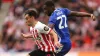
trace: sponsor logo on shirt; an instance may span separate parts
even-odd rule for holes
[[[49,27],[45,26],[44,29],[46,31],[50,30],[49,29]]]

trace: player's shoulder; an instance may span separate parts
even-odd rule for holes
[[[39,21],[38,21],[34,28],[38,28],[44,24],[42,23]]]
[[[45,24],[39,21],[38,21],[34,28],[37,29],[39,29],[43,27],[44,25],[45,27]]]
[[[63,14],[62,9],[64,8],[56,8],[52,14],[51,15],[49,21],[52,20],[56,19],[56,17],[61,16],[59,15]]]
[[[57,8],[56,7],[55,12],[59,12],[64,10],[66,8]]]
[[[43,23],[42,24],[39,20],[37,23],[37,25],[42,25]]]
[[[60,11],[64,12],[66,10],[70,10],[67,8],[58,8],[54,11],[58,12],[62,12]]]
[[[63,13],[64,8],[56,8],[54,12],[56,15],[57,16],[64,14]]]

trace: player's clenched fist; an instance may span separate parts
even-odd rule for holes
[[[92,14],[91,13],[91,17],[93,20],[94,22],[96,19],[96,17]]]

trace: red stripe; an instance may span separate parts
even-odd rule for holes
[[[35,29],[33,29],[33,33],[34,39],[36,39],[35,33]],[[37,45],[39,46],[37,47],[40,47],[37,41],[35,40]]]
[[[52,44],[49,42],[51,41],[48,33],[46,36],[50,45],[48,49],[50,51],[54,50],[52,48]],[[51,49],[53,50],[50,50]]]
[[[42,44],[38,43],[41,41],[37,40],[36,40],[37,42],[39,47],[42,48],[40,45]],[[35,31],[36,39],[37,39],[38,34],[36,29]]]
[[[55,50],[55,48],[53,38],[49,35],[51,42],[51,43],[53,46],[52,47],[54,52]]]
[[[43,41],[36,40],[39,41],[41,46],[42,46],[41,49],[42,51],[42,48],[45,52],[45,45],[41,42]],[[35,31],[37,36],[38,36],[38,33],[36,29]]]
[[[52,47],[53,51],[55,51],[55,47],[53,42],[51,40],[51,42],[53,46]]]
[[[43,47],[43,51],[45,51],[45,46],[41,41],[40,43],[42,46],[41,50]]]
[[[51,48],[52,50],[52,44],[49,42],[52,41],[48,38],[50,38],[48,34],[46,36],[48,41],[51,46],[48,47],[49,52],[50,50]]]
[[[33,28],[32,30],[33,34],[32,34],[34,39],[35,39],[34,30]]]
[[[49,39],[50,44],[53,52],[55,48],[54,45],[53,39],[52,38],[51,40],[52,36],[48,35],[47,36]]]
[[[46,41],[46,37],[45,34],[41,34],[44,40],[44,41],[48,47],[50,46],[47,40]],[[48,51],[48,50],[47,49],[47,51]]]

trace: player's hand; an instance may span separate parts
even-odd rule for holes
[[[96,17],[92,14],[91,13],[91,17],[93,20],[94,22],[96,19]]]
[[[57,41],[58,42],[54,42],[55,46],[58,48],[59,48],[63,45],[61,43]]]
[[[26,35],[22,33],[21,34],[22,37],[26,37]]]

